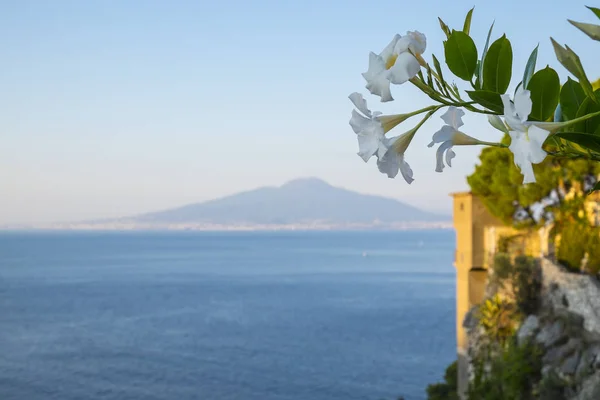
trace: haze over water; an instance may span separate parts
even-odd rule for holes
[[[450,231],[420,231],[410,232],[180,233],[0,233],[0,397],[4,400],[137,399],[311,400],[394,399],[401,395],[407,400],[425,399],[425,386],[440,379],[446,366],[455,359],[455,332],[454,233]]]

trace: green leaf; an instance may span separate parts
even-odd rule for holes
[[[473,41],[468,35],[461,31],[453,31],[445,44],[445,52],[446,62],[450,70],[458,77],[466,81],[470,81],[474,73],[477,62],[477,50]]]
[[[600,125],[600,116],[596,116],[576,124],[574,127],[574,129],[585,133],[594,134]],[[600,111],[600,104],[594,102],[590,97],[586,97],[579,108],[576,115],[577,118]],[[595,96],[600,99],[600,89],[597,90]]]
[[[511,45],[509,40],[504,35],[491,45],[484,61],[483,72],[483,89],[489,91],[500,93],[505,93],[509,85],[512,74],[512,62],[513,58]]]
[[[531,78],[534,73],[537,59],[539,44],[536,47],[532,52],[527,62],[524,73],[523,80],[522,82],[524,87],[527,87],[529,82]]]
[[[594,40],[599,41],[600,41],[600,25],[596,25],[592,24],[576,22],[577,21],[568,20],[569,22],[580,30]]]
[[[589,193],[595,192],[596,191],[600,191],[600,182],[597,182],[592,188]]]
[[[567,81],[563,86],[560,93],[560,104],[564,121],[565,120],[571,120],[577,117],[577,113],[586,97],[586,96],[581,86],[577,81],[573,80],[569,77]]]
[[[432,75],[431,70],[429,67],[427,70],[427,83],[431,88],[435,89],[434,87]]]
[[[463,31],[465,34],[469,35],[470,31],[472,17],[474,9],[474,6],[467,14],[464,22]]]
[[[562,132],[560,133],[556,133],[555,136],[574,143],[581,146],[585,148],[596,152],[600,152],[600,135],[597,135],[579,132]]]
[[[447,90],[445,87],[445,81],[444,79],[442,70],[439,61],[435,55],[432,55],[434,66],[439,77],[441,82],[440,82],[443,89],[443,93],[447,95],[449,95]]]
[[[599,18],[600,18],[600,9],[593,7],[585,6],[589,9]]]
[[[533,75],[526,89],[531,92],[532,110],[529,117],[534,120],[541,121],[545,121],[552,117],[559,101],[560,91],[560,80],[556,71],[549,67],[546,67]]]
[[[578,55],[567,46],[564,48],[553,39],[551,38],[552,43],[558,60],[564,67],[578,79],[585,93],[590,97],[594,97],[592,85],[586,75]]]
[[[500,113],[503,113],[504,109],[503,103],[499,93],[490,91],[482,90],[478,90],[474,91],[465,91],[471,99],[489,110]]]
[[[477,87],[480,88],[483,83],[483,65],[488,51],[490,38],[491,38],[491,34],[494,26],[494,22],[493,22],[489,29],[486,41],[483,52],[481,57],[481,61],[478,72],[479,84]]]
[[[440,25],[441,28],[445,34],[447,38],[449,38],[451,34],[449,27],[443,22],[441,18],[438,17],[438,18]]]

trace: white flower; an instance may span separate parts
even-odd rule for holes
[[[384,143],[385,135],[382,124],[377,119],[379,112],[372,113],[368,108],[365,100],[361,94],[355,92],[348,97],[362,114],[353,109],[352,116],[349,123],[354,131],[357,135],[359,146],[359,150],[357,154],[366,162],[376,153],[378,157],[382,157],[388,149]]]
[[[451,167],[451,160],[456,156],[451,147],[458,145],[476,145],[484,143],[457,130],[464,125],[461,117],[465,115],[464,111],[453,106],[451,106],[441,118],[446,124],[437,132],[433,135],[432,140],[427,146],[430,147],[437,143],[441,143],[436,153],[436,172],[442,172],[445,166],[443,160],[445,152],[445,160],[447,165]]]
[[[379,158],[377,164],[379,171],[385,174],[390,178],[395,178],[400,170],[403,177],[408,184],[410,184],[414,181],[413,176],[413,172],[409,165],[404,158],[404,154],[416,131],[414,129],[399,136],[388,139],[386,139],[386,146],[389,148],[382,158]]]
[[[426,37],[421,32],[409,32],[405,36],[395,35],[392,40],[383,50],[379,55],[372,52],[369,55],[369,66],[367,71],[362,74],[367,83],[366,87],[371,93],[380,97],[382,102],[388,102],[393,100],[390,88],[390,83],[398,84],[402,84],[417,75],[420,69],[420,65],[417,58],[426,50]]]
[[[527,122],[527,119],[532,109],[532,102],[530,98],[530,92],[519,87],[512,102],[508,94],[501,95],[504,106],[504,115],[505,121],[509,128],[509,134],[511,138],[511,143],[509,147],[514,156],[514,161],[521,171],[524,177],[524,184],[536,182],[532,164],[537,164],[542,162],[547,155],[542,146],[550,132],[535,125],[542,125],[538,123]]]
[[[355,110],[352,111],[352,116],[349,122],[352,128],[357,135],[359,146],[359,150],[357,154],[366,162],[375,154],[380,160],[388,150],[388,139],[386,139],[385,134],[394,127],[406,119],[409,116],[401,114],[397,115],[384,116],[379,112],[373,112],[368,108],[365,98],[360,94],[356,92],[349,95],[349,98],[360,113]]]

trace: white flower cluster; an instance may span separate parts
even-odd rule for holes
[[[433,113],[445,105],[433,106],[409,114],[385,115],[370,110],[365,99],[360,93],[354,92],[349,97],[356,109],[352,111],[350,124],[358,139],[359,148],[358,155],[367,163],[372,156],[376,156],[378,169],[390,178],[395,178],[399,171],[408,184],[413,182],[413,172],[405,158],[405,152],[414,136],[424,120],[414,128],[398,136],[387,138],[386,133],[411,116],[427,111]],[[535,182],[532,164],[542,163],[547,153],[542,149],[542,145],[550,133],[545,127],[552,124],[527,122],[532,106],[530,92],[519,87],[512,101],[508,95],[502,95],[504,110],[503,120],[495,115],[488,117],[491,125],[510,135],[511,141],[509,148],[514,155],[514,161],[524,175],[524,183]],[[409,32],[404,36],[396,35],[380,54],[370,53],[368,70],[362,74],[367,83],[366,88],[371,94],[380,97],[381,102],[394,101],[391,92],[391,84],[400,85],[416,77],[424,64],[421,55],[426,51],[426,36],[417,31]],[[462,119],[465,113],[462,109],[450,105],[447,110],[441,117],[445,124],[433,136],[429,147],[439,143],[436,155],[436,172],[442,172],[446,163],[449,167],[455,154],[451,147],[462,145],[498,145],[476,139],[458,130],[464,125]]]

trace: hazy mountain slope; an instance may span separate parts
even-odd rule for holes
[[[278,188],[272,187],[261,188],[206,202],[163,211],[146,214],[127,219],[137,222],[152,223],[182,223],[205,222],[223,224],[241,223],[262,224],[280,224],[303,223],[317,221],[336,223],[370,223],[377,220],[384,222],[444,221],[449,219],[449,217],[432,214],[404,204],[398,201],[382,197],[366,195],[334,187],[321,180],[313,178],[305,178],[292,181]]]

